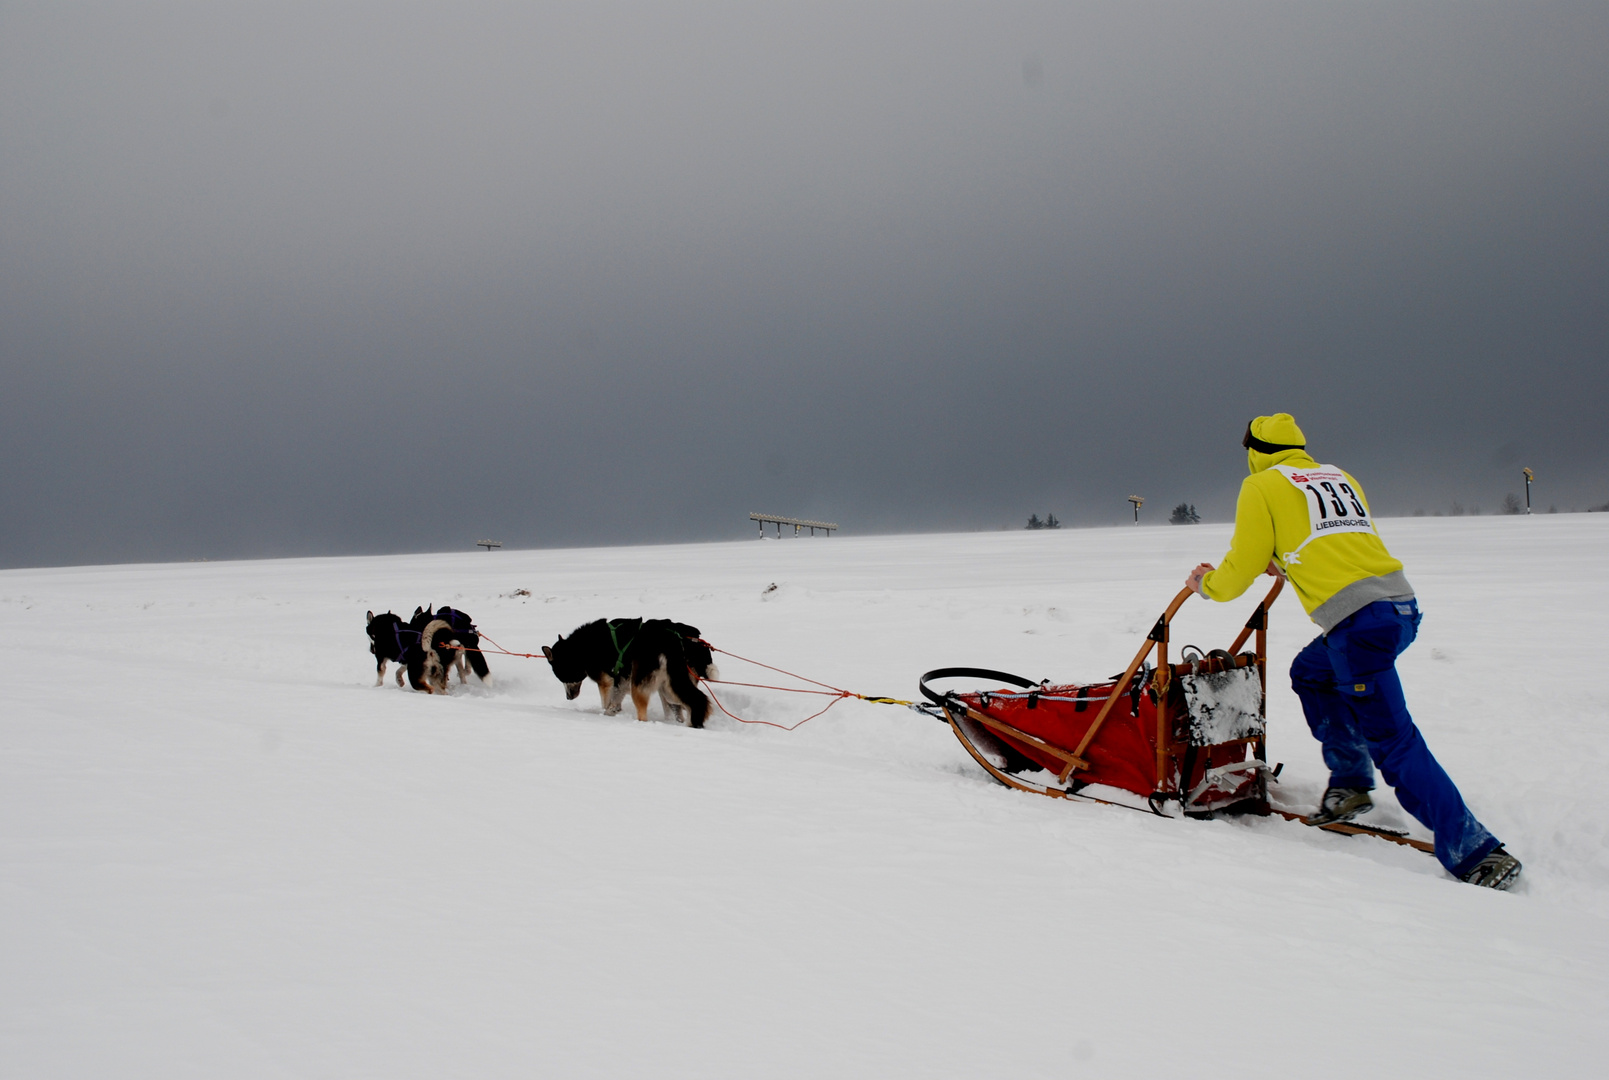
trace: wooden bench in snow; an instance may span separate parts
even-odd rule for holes
[[[795,536],[799,534],[800,529],[809,529],[812,537],[817,529],[823,530],[826,535],[839,528],[838,524],[811,520],[751,513],[748,518],[759,523],[759,534],[763,539],[765,524],[772,523],[776,524],[778,538],[780,538],[782,525],[790,525],[794,527]]]

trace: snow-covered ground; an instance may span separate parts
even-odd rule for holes
[[[493,657],[494,684],[435,697],[374,685],[363,612],[451,602],[505,647],[529,652],[597,616],[666,616],[697,624],[717,646],[865,693],[912,697],[922,670],[967,663],[1062,679],[1099,678],[1120,670],[1193,563],[1222,555],[1229,530],[1216,526],[737,542],[707,545],[4,571],[0,584],[13,671],[0,690],[0,1069],[8,1077],[389,1077],[1572,1076],[1597,1075],[1609,1044],[1609,830],[1605,824],[1609,515],[1390,520],[1382,528],[1421,597],[1426,623],[1400,665],[1417,720],[1474,810],[1527,864],[1523,889],[1504,895],[1452,882],[1428,856],[1376,840],[1328,835],[1281,820],[1194,823],[1013,793],[989,783],[942,725],[903,708],[848,701],[792,733],[716,717],[703,732],[603,715],[591,690],[571,704],[542,662]],[[1323,787],[1323,767],[1281,673],[1313,631],[1288,591],[1274,610],[1270,754],[1287,764],[1275,797],[1306,810]],[[1191,600],[1176,623],[1176,643],[1224,646],[1250,610],[1251,598],[1226,606]],[[765,690],[722,693],[734,713],[788,724],[821,703]],[[720,657],[724,678],[772,682],[772,675]],[[1387,795],[1379,818],[1405,820]]]

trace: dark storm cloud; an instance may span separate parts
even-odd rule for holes
[[[1323,456],[1355,470],[1385,512],[1498,503],[1525,463],[1540,473],[1539,501],[1582,506],[1609,501],[1609,440],[1602,422],[1609,298],[1609,7],[1583,5],[1131,4],[1115,5],[168,6],[0,6],[0,506],[0,564],[462,547],[486,534],[516,545],[744,536],[749,509],[830,518],[853,530],[1014,525],[1033,510],[1076,523],[1119,520],[1131,490],[1227,518],[1243,462],[1237,439],[1249,415],[1291,409]]]

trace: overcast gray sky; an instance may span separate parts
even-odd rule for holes
[[[834,519],[848,532],[1012,526],[1050,510],[1070,525],[1118,522],[1137,491],[1153,521],[1184,499],[1213,521],[1231,518],[1250,415],[1293,411],[1320,458],[1352,469],[1384,514],[1497,504],[1533,466],[1541,508],[1609,503],[1609,3],[791,4],[0,4],[0,565],[465,548],[484,536],[518,547],[750,536],[749,510]]]

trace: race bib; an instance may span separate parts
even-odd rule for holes
[[[1295,551],[1285,553],[1284,562],[1298,562],[1301,549],[1320,537],[1345,533],[1377,533],[1361,497],[1341,470],[1328,464],[1306,469],[1290,466],[1273,467],[1305,496],[1310,519],[1310,534]]]

